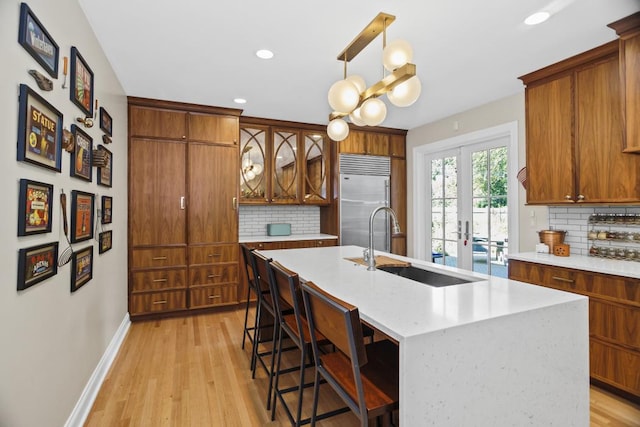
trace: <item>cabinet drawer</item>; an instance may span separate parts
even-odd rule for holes
[[[624,306],[616,304],[612,304],[599,300],[591,298],[589,305],[589,317],[590,333],[594,336],[626,346],[633,347],[631,348],[640,351],[640,309],[628,306]]]
[[[190,308],[199,308],[212,306],[237,304],[237,284],[226,284],[222,285],[194,288],[190,289]]]
[[[175,248],[154,248],[134,249],[132,252],[132,262],[131,269],[137,269],[159,267],[186,266],[186,247],[177,247]]]
[[[640,280],[626,277],[609,275],[570,269],[513,260],[509,262],[509,278],[535,284],[546,286],[590,296],[640,307]]]
[[[193,246],[189,247],[189,259],[190,265],[212,264],[230,262],[238,262],[238,248],[237,244],[222,244],[219,245]]]
[[[133,315],[182,310],[186,309],[186,290],[182,290],[178,291],[171,291],[147,293],[135,294],[130,294],[130,314]]]
[[[592,377],[640,397],[640,353],[620,348],[592,339],[590,342],[590,372]]]
[[[190,285],[191,287],[223,283],[237,283],[238,279],[238,264],[229,264],[227,265],[216,265],[200,267],[192,267],[189,269]]]
[[[315,246],[319,247],[332,246],[336,246],[337,240],[338,239],[321,239],[316,241],[316,245]]]
[[[145,271],[132,273],[132,283],[131,292],[154,291],[166,289],[186,288],[186,268],[182,269],[169,269]]]

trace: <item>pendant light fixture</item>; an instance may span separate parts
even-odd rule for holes
[[[419,98],[421,91],[421,84],[419,79],[416,75],[416,66],[410,62],[413,60],[413,50],[407,41],[399,39],[386,44],[386,28],[395,20],[395,16],[384,13],[379,13],[344,50],[336,59],[344,61],[344,78],[336,82],[329,89],[328,98],[329,104],[333,110],[329,117],[330,122],[327,128],[327,132],[330,138],[336,141],[342,141],[348,136],[349,130],[348,122],[343,118],[348,117],[351,122],[358,126],[378,126],[386,119],[387,107],[380,97],[385,94],[392,104],[399,107],[411,106]],[[360,53],[368,44],[376,38],[379,34],[383,34],[383,66],[390,74],[383,73],[383,79],[368,88],[362,76],[355,75],[347,76],[347,63]]]

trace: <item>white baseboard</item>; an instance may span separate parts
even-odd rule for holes
[[[128,313],[126,313],[121,323],[90,378],[73,410],[64,426],[67,427],[82,427],[86,420],[103,382],[115,358],[131,324]]]

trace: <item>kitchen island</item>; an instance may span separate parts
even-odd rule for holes
[[[433,287],[382,271],[367,271],[367,267],[345,259],[362,256],[363,248],[355,246],[266,251],[260,251],[337,297],[358,306],[362,320],[397,341],[400,349],[400,425],[405,426],[491,426],[534,425],[589,426],[588,300],[583,296],[504,279],[390,254],[383,254],[419,267],[475,281],[470,283],[441,287]]]

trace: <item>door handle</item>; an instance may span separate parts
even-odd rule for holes
[[[183,210],[185,209],[185,198],[186,197],[182,196],[180,198],[180,209]]]
[[[470,233],[469,230],[469,221],[465,221],[465,240],[469,240]]]

